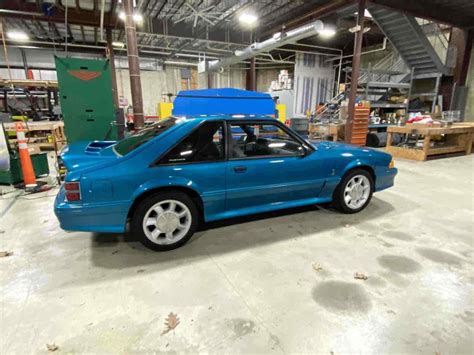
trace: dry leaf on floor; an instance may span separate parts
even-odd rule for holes
[[[10,256],[14,254],[13,252],[6,251],[2,251],[1,250],[0,255],[1,258]]]
[[[365,274],[358,272],[357,271],[354,275],[354,277],[355,279],[366,280],[368,279],[368,275],[367,277]]]
[[[318,272],[322,270],[323,269],[321,265],[318,263],[313,263],[312,268],[313,266],[313,270]]]
[[[163,335],[173,330],[179,325],[180,321],[180,320],[177,315],[171,312],[170,313],[166,319],[165,322],[166,329],[160,334]]]
[[[46,344],[48,351],[53,352],[59,349],[59,348],[56,344],[52,343],[54,344]]]

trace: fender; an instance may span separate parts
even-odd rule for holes
[[[174,186],[178,187],[182,187],[194,190],[198,195],[202,195],[202,191],[196,183],[190,180],[180,177],[170,176],[167,178],[160,178],[149,180],[142,184],[136,189],[132,195],[131,200],[130,207],[136,199],[142,194],[154,189]]]
[[[354,168],[360,167],[364,167],[365,166],[371,168],[375,175],[375,169],[374,165],[369,163],[367,160],[359,158],[355,159],[357,160],[353,160],[348,163],[344,168],[341,173],[341,178],[350,170]]]

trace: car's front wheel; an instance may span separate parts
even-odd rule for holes
[[[138,237],[141,243],[147,247],[156,251],[164,251],[174,249],[179,247],[186,243],[193,235],[198,225],[198,211],[194,202],[186,193],[172,191],[153,194],[140,203],[133,216],[131,226],[131,230],[134,236]]]
[[[361,169],[355,169],[350,171],[343,177],[334,194],[334,205],[342,212],[350,214],[352,213],[356,213],[362,210],[369,204],[374,190],[374,182],[372,176],[368,171]]]

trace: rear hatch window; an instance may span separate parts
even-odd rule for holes
[[[126,138],[118,142],[114,147],[114,151],[119,155],[123,156],[129,153],[154,138],[158,136],[176,124],[178,118],[172,117],[158,122],[146,128],[141,130]]]

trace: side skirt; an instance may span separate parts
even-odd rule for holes
[[[254,214],[269,212],[277,210],[292,208],[315,204],[327,203],[332,201],[332,198],[328,197],[318,197],[314,198],[311,198],[293,201],[273,203],[271,204],[263,205],[235,210],[228,211],[211,215],[206,215],[205,220],[206,222],[237,217]]]

